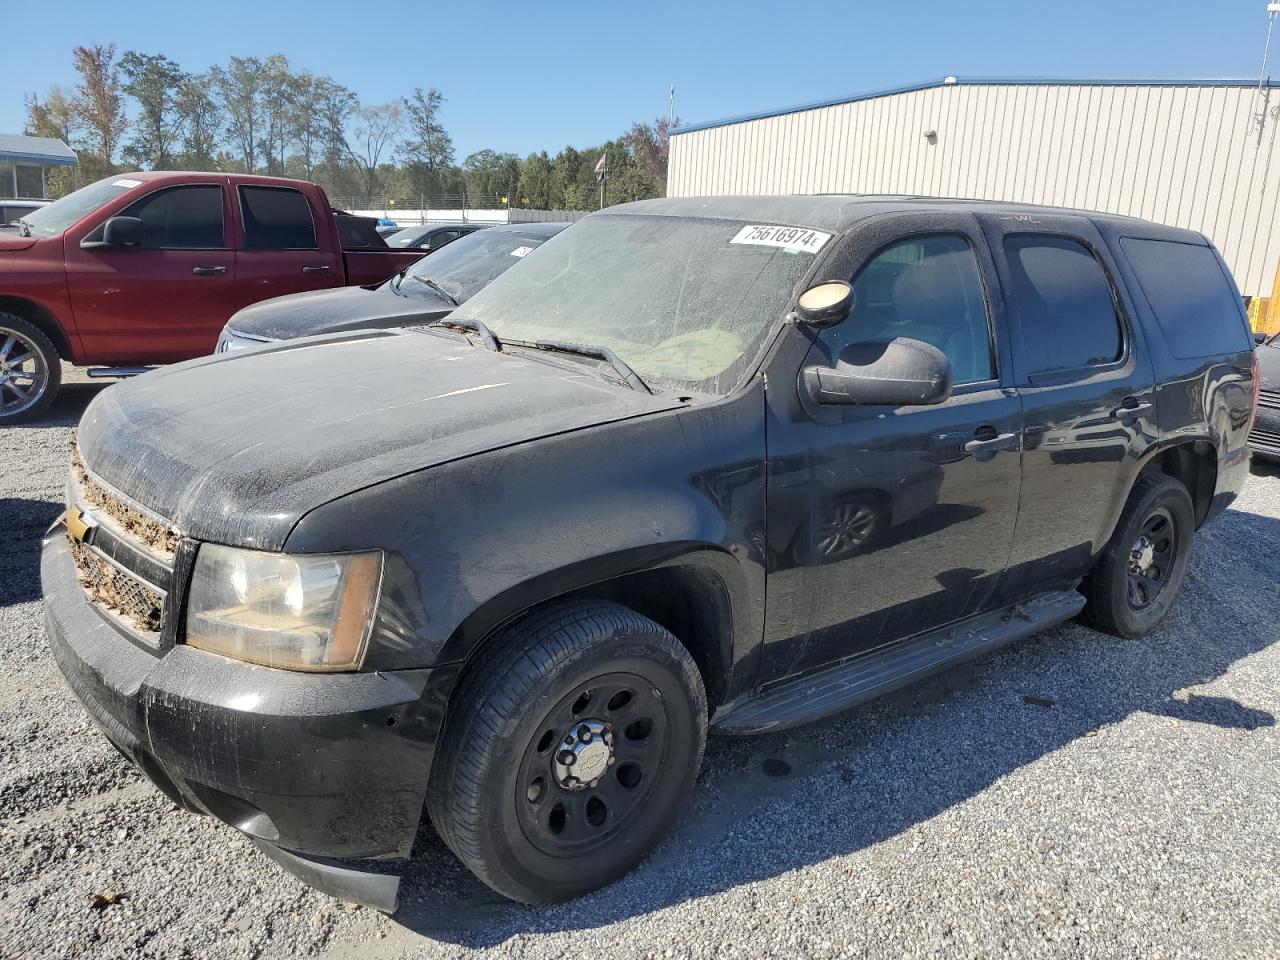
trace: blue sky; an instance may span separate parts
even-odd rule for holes
[[[69,53],[74,45],[100,42],[170,56],[192,72],[235,55],[285,54],[296,68],[329,74],[370,102],[385,102],[419,87],[437,86],[448,98],[442,118],[454,138],[459,160],[481,147],[519,153],[596,144],[623,131],[631,122],[666,114],[668,84],[676,86],[676,113],[691,123],[942,77],[958,76],[1185,77],[1257,76],[1266,32],[1265,0],[1077,0],[850,2],[763,2],[503,3],[472,0],[459,3],[266,0],[133,0],[128,4],[65,0],[47,6],[27,0],[3,0],[4,55],[0,60],[0,133],[22,129],[22,95],[76,82]],[[1272,62],[1280,77],[1280,35]]]

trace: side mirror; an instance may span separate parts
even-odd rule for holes
[[[950,397],[953,384],[949,361],[939,349],[922,341],[906,338],[855,343],[846,347],[834,367],[812,366],[802,370],[801,382],[810,399],[819,404],[866,404],[896,406],[940,404]]]
[[[108,219],[104,225],[102,239],[102,245],[110,247],[134,247],[142,245],[145,235],[145,228],[142,220],[134,217],[118,216]]]
[[[841,322],[849,313],[853,305],[854,293],[852,286],[848,282],[836,280],[819,283],[803,292],[798,299],[796,309],[791,316],[795,321],[818,327],[829,327]]]
[[[1253,331],[1253,338],[1255,345],[1261,345],[1266,343],[1272,334],[1261,331]]]

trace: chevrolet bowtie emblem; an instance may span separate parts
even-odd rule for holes
[[[92,519],[86,518],[77,505],[72,504],[67,508],[66,523],[69,536],[74,540],[88,545],[92,540],[97,525]]]

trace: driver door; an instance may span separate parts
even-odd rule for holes
[[[900,336],[926,341],[944,351],[951,364],[956,387],[948,401],[930,406],[817,405],[798,389],[796,377],[769,384],[768,464],[766,541],[771,564],[766,622],[766,676],[782,679],[995,607],[1006,599],[1000,585],[1009,560],[1019,499],[1022,420],[1020,401],[1012,385],[1002,303],[994,291],[994,266],[974,216],[887,217],[852,236],[823,275],[852,281],[855,301],[848,318],[828,329],[794,328],[811,341],[801,367],[832,367],[851,344]]]

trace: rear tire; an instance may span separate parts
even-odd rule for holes
[[[1183,483],[1164,474],[1150,474],[1138,480],[1124,509],[1114,535],[1081,588],[1087,602],[1080,619],[1088,625],[1117,637],[1138,638],[1154,630],[1165,618],[1176,599],[1188,568],[1195,525],[1193,503]]]
[[[7,426],[36,416],[51,403],[61,384],[61,361],[55,346],[42,331],[28,321],[12,313],[0,312],[0,425]]]
[[[672,827],[696,779],[706,738],[707,710],[703,683],[689,652],[660,625],[618,604],[583,600],[552,604],[509,627],[459,684],[434,763],[427,801],[428,814],[442,839],[480,880],[507,898],[530,904],[548,904],[573,899],[618,879],[641,861]]]

